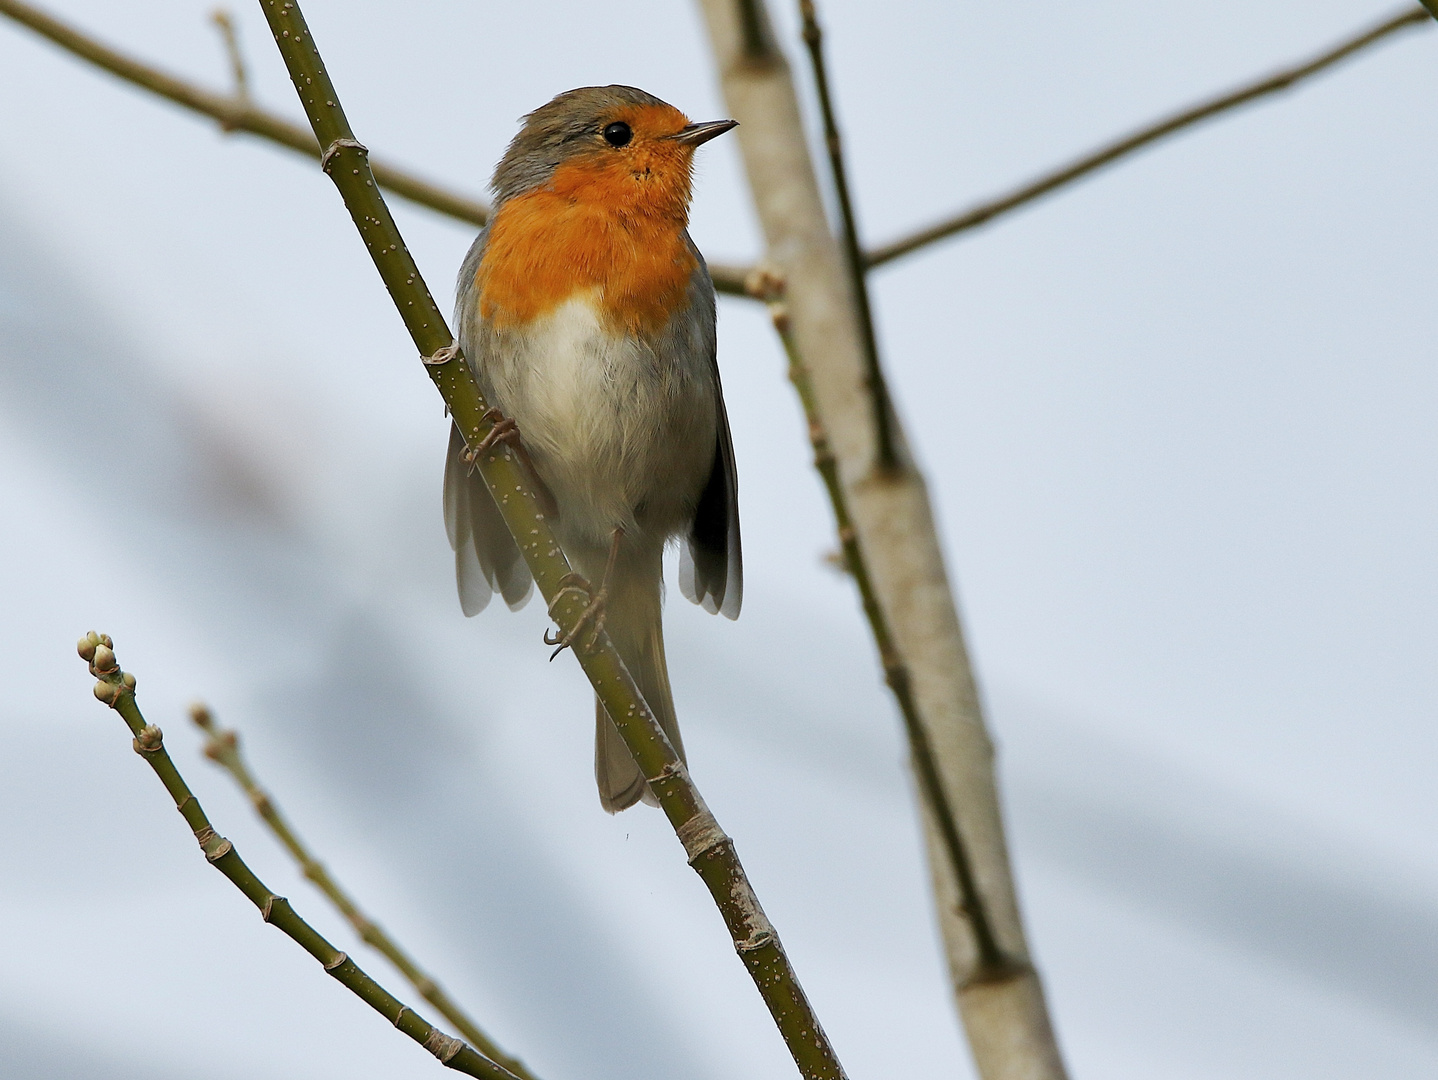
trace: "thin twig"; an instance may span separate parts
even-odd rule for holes
[[[751,276],[751,291],[765,301],[788,360],[788,376],[800,400],[814,454],[814,464],[824,484],[834,516],[845,568],[855,581],[887,681],[901,712],[919,785],[939,828],[948,859],[960,887],[960,906],[974,933],[978,959],[969,981],[978,982],[999,980],[1029,969],[1029,963],[1008,958],[999,944],[991,920],[976,885],[971,861],[952,805],[944,789],[934,751],[914,697],[910,672],[894,641],[847,505],[835,456],[817,408],[809,375],[790,329],[788,313],[783,303],[783,278],[761,269]]]
[[[211,20],[219,30],[230,63],[235,84],[234,96],[239,100],[248,101],[250,97],[247,67],[240,47],[233,17],[227,9],[217,8],[211,13]]]
[[[823,34],[817,18],[814,0],[799,0],[803,37],[809,56],[823,120],[825,140],[832,178],[841,216],[841,241],[850,277],[873,408],[876,464],[882,471],[892,471],[898,464],[891,426],[892,405],[880,361],[866,274],[866,262],[860,244],[839,129],[829,84],[823,48]]]
[[[1276,94],[1405,29],[1430,22],[1430,16],[1438,19],[1438,0],[1423,0],[1426,8],[1411,9],[1364,30],[1308,60],[1199,103],[1165,117],[1042,174],[1004,194],[977,205],[953,217],[868,252],[867,265],[872,268],[901,257],[934,242],[973,229],[1071,183],[1154,142],[1223,113],[1269,95]]]
[[[217,727],[208,708],[198,702],[190,708],[191,719],[206,735],[205,755],[225,769],[249,799],[257,814],[296,861],[304,875],[332,902],[364,942],[383,954],[429,1003],[433,1005],[480,1052],[522,1080],[536,1080],[520,1061],[503,1052],[428,974],[375,922],[368,917],[338,884],[326,868],[301,841],[270,796],[256,781],[240,752],[237,733]]]
[[[571,648],[648,782],[724,918],[736,950],[764,1000],[801,1073],[808,1080],[841,1080],[844,1072],[735,853],[733,841],[720,829],[605,632],[579,635],[589,598],[565,583],[571,569],[511,447],[500,443],[477,455],[477,465],[561,631],[575,643]],[[417,268],[370,173],[364,148],[355,138],[296,0],[259,0],[318,141],[328,147],[321,162],[340,193],[403,320],[467,445],[479,447],[503,416],[490,409]]]
[[[252,104],[247,97],[222,94],[199,86],[126,55],[21,0],[0,0],[0,13],[42,35],[56,45],[130,83],[216,121],[225,132],[247,132],[316,159],[321,152],[311,132]],[[452,191],[380,160],[370,161],[375,183],[404,199],[456,219],[481,227],[488,220],[489,209],[482,200]],[[711,263],[709,270],[719,293],[744,296],[743,281],[748,269]]]
[[[161,729],[146,722],[135,701],[135,678],[118,667],[110,637],[91,632],[79,641],[78,650],[96,678],[95,697],[119,713],[134,735],[134,748],[159,777],[196,838],[207,861],[228,878],[260,911],[264,921],[277,927],[321,963],[325,971],[405,1034],[435,1055],[448,1068],[487,1080],[518,1080],[512,1073],[460,1040],[449,1037],[394,997],[295,913],[287,899],[273,894],[243,861],[230,841],[216,833],[205,813],[164,748]]]

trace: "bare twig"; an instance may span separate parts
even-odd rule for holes
[[[247,69],[239,43],[234,21],[229,11],[217,7],[211,14],[211,20],[219,30],[231,67],[235,85],[235,97],[240,100],[248,101],[250,97]]]
[[[870,251],[866,263],[872,269],[937,241],[979,227],[1164,138],[1206,120],[1259,99],[1284,91],[1398,32],[1430,22],[1438,16],[1438,0],[1422,0],[1426,8],[1413,8],[1361,31],[1312,58],[1176,112],[1132,132],[957,215]]]
[[[587,634],[576,634],[586,618],[588,597],[565,582],[571,570],[510,446],[500,443],[476,455],[476,463],[561,631],[574,642],[571,652],[576,656],[662,807],[725,920],[734,944],[805,1080],[840,1080],[845,1074],[735,853],[734,843],[719,827],[606,633],[597,627]],[[355,138],[296,0],[259,0],[317,139],[328,148],[322,158],[323,168],[336,185],[409,332],[467,445],[478,448],[503,417],[489,408],[370,175],[364,147]]]
[[[873,405],[877,465],[884,470],[893,470],[898,463],[891,429],[891,402],[880,361],[866,272],[866,260],[861,248],[844,157],[842,142],[830,89],[823,47],[823,37],[813,0],[799,0],[803,39],[807,48],[820,105],[830,169],[841,217],[841,240],[848,270],[866,366],[866,376]]]
[[[321,963],[325,971],[410,1038],[431,1052],[448,1068],[487,1080],[518,1080],[513,1074],[460,1040],[449,1037],[399,1001],[324,938],[294,911],[287,899],[273,894],[243,861],[230,841],[216,833],[204,812],[164,748],[161,729],[147,724],[135,701],[135,678],[118,667],[110,637],[91,632],[79,641],[78,651],[96,677],[95,696],[120,714],[134,735],[134,748],[160,778],[198,842],[207,861],[228,878],[260,911],[264,921],[277,927]]]
[[[455,1029],[479,1051],[522,1080],[536,1080],[520,1061],[504,1053],[427,973],[375,922],[369,919],[298,837],[269,794],[256,782],[239,749],[237,733],[217,727],[207,706],[197,703],[190,708],[191,719],[206,735],[205,755],[225,769],[249,799],[256,812],[298,864],[303,874],[334,904],[364,942],[385,956],[429,1003],[454,1025]]]
[[[834,514],[844,567],[855,581],[888,684],[898,704],[903,719],[916,777],[933,812],[943,845],[960,890],[960,906],[973,931],[978,957],[972,979],[979,982],[1006,978],[1027,962],[1017,963],[1003,953],[976,885],[971,861],[941,777],[936,756],[914,697],[910,672],[896,646],[849,510],[835,457],[816,404],[810,376],[796,345],[782,297],[783,279],[760,268],[751,277],[751,291],[765,300],[788,360],[788,375],[800,400],[814,454],[814,464],[824,484]]]
[[[223,130],[246,132],[318,159],[321,151],[310,131],[253,105],[247,97],[226,95],[211,91],[128,56],[21,0],[0,0],[0,13],[33,30],[60,47],[126,81],[191,110],[217,120]],[[482,200],[449,190],[381,160],[370,160],[375,183],[400,197],[455,219],[481,226],[488,220],[488,207]],[[748,269],[714,264],[708,266],[718,292],[744,296],[743,281]]]
[[[742,122],[737,133],[772,264],[787,284],[785,298],[793,339],[804,360],[815,413],[823,425],[848,513],[895,655],[909,673],[908,685],[947,799],[937,804],[926,796],[922,776],[917,786],[942,930],[956,997],[980,1075],[986,1080],[1059,1080],[1065,1075],[1039,981],[1029,958],[1005,846],[989,741],[925,486],[908,455],[900,452],[898,470],[877,470],[871,400],[866,392],[864,355],[842,251],[829,229],[789,67],[776,45],[757,55],[749,42],[773,42],[762,0],[701,0],[730,115]],[[972,879],[967,893],[944,836],[950,827],[963,839]],[[965,902],[981,905],[993,947],[983,944],[981,927],[965,915]],[[995,953],[1007,960],[1007,977],[993,977]],[[903,428],[894,416],[894,439],[902,452]]]

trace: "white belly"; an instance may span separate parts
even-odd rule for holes
[[[686,528],[712,466],[716,444],[717,402],[711,361],[688,336],[664,334],[653,340],[609,333],[586,295],[572,299],[518,333],[491,330],[483,334],[482,371],[499,408],[517,421],[523,441],[558,503],[561,538],[606,546],[615,527],[660,542]]]

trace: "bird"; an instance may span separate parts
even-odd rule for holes
[[[524,117],[491,179],[492,213],[461,265],[456,290],[456,335],[486,398],[507,424],[562,548],[592,596],[591,605],[676,752],[684,756],[666,663],[662,623],[664,548],[674,540],[680,544],[679,582],[683,595],[711,612],[737,619],[742,601],[742,565],[735,458],[717,362],[715,291],[703,257],[687,232],[695,149],[737,125],[733,120],[692,123],[682,111],[636,87],[611,85],[570,89]],[[476,615],[498,591],[512,610],[523,606],[532,591],[531,575],[481,476],[469,466],[463,437],[453,428],[444,475],[444,513],[463,613]],[[595,775],[602,808],[612,814],[640,802],[658,803],[602,703],[596,699]]]

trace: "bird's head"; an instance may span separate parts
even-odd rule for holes
[[[685,219],[688,210],[694,149],[737,125],[731,120],[692,124],[682,112],[652,95],[630,86],[584,87],[566,92],[524,117],[524,124],[496,169],[491,185],[497,208],[511,198],[543,187],[575,202],[594,203],[620,213]]]

